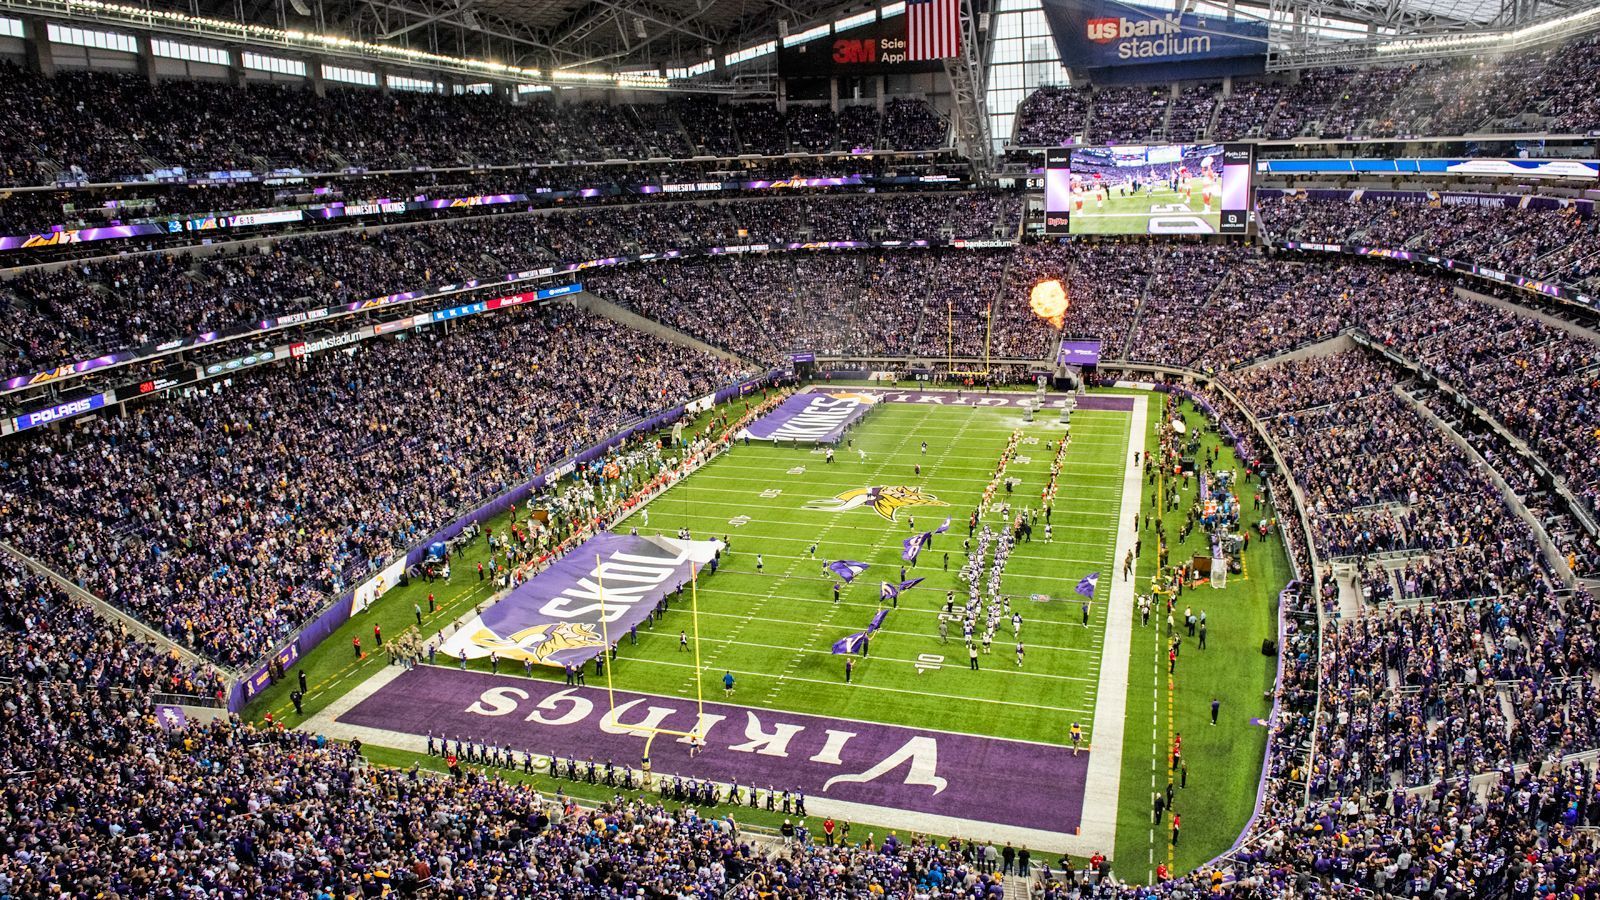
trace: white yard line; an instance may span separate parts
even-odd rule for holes
[[[1134,462],[1134,454],[1146,450],[1147,396],[1137,395],[1129,426],[1129,443],[1124,454],[1124,489],[1121,519],[1109,577],[1113,578],[1108,604],[1104,648],[1100,667],[1095,718],[1097,726],[1092,744],[1086,780],[1080,835],[1109,855],[1114,853],[1119,798],[1131,646],[1132,621],[1136,581],[1122,577],[1119,562],[1132,552],[1138,535],[1133,523],[1141,508],[1142,468]]]

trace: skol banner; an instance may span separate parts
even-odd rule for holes
[[[505,661],[529,659],[545,666],[580,665],[607,649],[606,636],[613,644],[649,615],[659,601],[690,580],[691,568],[709,562],[722,546],[720,541],[687,541],[670,538],[602,533],[592,538],[536,576],[522,584],[453,634],[440,648],[447,657],[488,658],[492,652]]]

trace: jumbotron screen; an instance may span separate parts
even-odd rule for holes
[[[1246,144],[1138,145],[1048,150],[1046,168],[1046,234],[1244,234],[1247,230],[1252,171],[1252,147]]]

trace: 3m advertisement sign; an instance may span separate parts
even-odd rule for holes
[[[792,46],[779,48],[779,71],[785,77],[891,74],[943,71],[940,59],[911,61],[907,27],[908,15],[903,15],[882,19]]]
[[[1265,68],[1268,30],[1263,22],[1186,14],[1102,0],[1043,0],[1043,7],[1053,31],[1064,66],[1076,69],[1128,70],[1090,75],[1100,82],[1124,82],[1138,80],[1140,66],[1162,66],[1159,79],[1155,69],[1147,70],[1155,80],[1169,81],[1179,77],[1261,73]]]

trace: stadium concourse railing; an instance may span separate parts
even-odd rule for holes
[[[307,618],[294,632],[254,665],[248,675],[235,682],[226,702],[230,712],[240,711],[262,690],[272,683],[274,666],[285,672],[292,663],[313,649],[360,610],[356,609],[357,594],[397,566],[402,572],[422,560],[431,544],[451,541],[469,527],[498,515],[547,485],[574,471],[577,466],[592,461],[636,434],[649,431],[675,419],[691,409],[703,409],[758,390],[786,376],[788,369],[773,369],[761,374],[733,382],[707,395],[638,418],[614,431],[610,436],[553,464],[550,469],[484,500],[461,507],[447,524],[406,548],[404,552],[369,568],[369,578],[334,597],[320,612]]]
[[[1282,686],[1288,615],[1309,582],[1317,632],[1317,702],[1313,722],[1321,718],[1322,692],[1322,668],[1320,664],[1322,637],[1329,625],[1321,598],[1324,565],[1313,542],[1307,501],[1270,433],[1245,403],[1213,373],[1189,368],[1126,360],[1102,360],[1101,368],[1119,370],[1131,377],[1107,382],[1113,386],[1138,388],[1180,396],[1193,402],[1217,427],[1246,463],[1260,461],[1207,396],[1187,385],[1210,386],[1242,416],[1279,471],[1285,475],[1298,532],[1285,517],[1279,516],[1278,530],[1284,544],[1293,579],[1280,591],[1276,630],[1277,651],[1273,704],[1268,721],[1269,735],[1251,816],[1229,849],[1205,865],[1219,870],[1237,862],[1240,852],[1267,838],[1270,832],[1256,833],[1268,798],[1272,769],[1286,749],[1275,745],[1274,737],[1282,720]],[[913,368],[930,368],[934,360],[902,357],[818,356],[819,373],[845,378],[861,378],[876,372],[900,373]],[[1019,370],[1051,371],[1052,362],[1040,359],[994,359],[989,364],[1005,364]],[[1310,774],[1316,751],[1314,727],[1310,744],[1307,748],[1302,801],[1309,798]],[[955,363],[976,367],[986,363],[981,358],[955,359]],[[1296,550],[1296,545],[1305,552],[1304,561]],[[1150,380],[1133,380],[1144,375]]]

